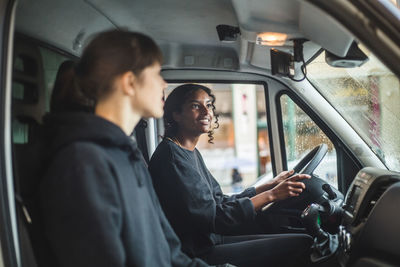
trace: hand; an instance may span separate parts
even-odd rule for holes
[[[256,188],[256,193],[258,194],[272,189],[283,181],[290,177],[290,176],[294,174],[294,170],[289,170],[291,171],[284,171],[282,172],[272,179],[261,185],[257,187]]]
[[[270,192],[274,200],[274,201],[278,201],[283,200],[290,197],[299,196],[305,188],[305,184],[301,182],[297,181],[299,180],[312,178],[311,177],[310,175],[302,174],[297,174],[293,176],[283,180],[277,185],[274,188],[270,190]],[[275,178],[282,179],[284,179],[282,177],[286,177],[290,176],[290,172],[283,172],[280,174]],[[280,178],[279,176],[282,174]]]
[[[290,177],[290,176],[294,174],[294,170],[289,170],[291,171],[284,171],[280,173],[275,177],[272,179],[273,185],[273,187],[271,189],[275,187],[275,186],[279,184],[283,181]]]

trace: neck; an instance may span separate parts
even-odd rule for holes
[[[180,132],[178,132],[174,138],[182,147],[191,151],[193,151],[195,148],[198,142],[200,136],[198,135],[192,135],[184,134]]]
[[[112,122],[120,127],[124,131],[126,135],[130,136],[134,128],[140,120],[140,115],[132,110],[129,102],[125,101],[121,101],[117,99],[110,98],[105,101],[99,101],[95,108],[95,114],[107,120]]]

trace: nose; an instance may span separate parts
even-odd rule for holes
[[[204,115],[212,116],[212,109],[209,108],[205,105],[201,105],[201,114]]]

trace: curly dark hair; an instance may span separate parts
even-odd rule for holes
[[[177,87],[170,93],[165,102],[164,109],[164,117],[165,132],[164,137],[172,138],[176,136],[178,130],[178,126],[176,122],[173,118],[173,112],[182,112],[182,106],[186,101],[195,91],[202,90],[206,92],[212,99],[212,108],[215,120],[214,126],[208,133],[209,140],[207,141],[213,145],[213,138],[214,130],[219,127],[218,118],[218,114],[216,114],[216,109],[214,104],[216,100],[215,96],[208,87],[198,84],[184,84]]]

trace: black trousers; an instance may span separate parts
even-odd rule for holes
[[[281,267],[286,266],[303,266],[307,265],[312,239],[309,235],[303,234],[273,234],[263,235],[258,235],[223,236],[223,242],[211,248],[205,253],[198,256],[209,264],[214,265],[229,263],[239,267],[277,266]]]

